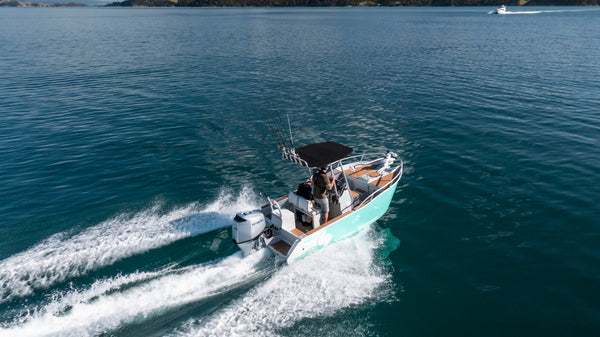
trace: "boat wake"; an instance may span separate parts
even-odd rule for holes
[[[282,268],[270,278],[210,317],[191,320],[171,335],[174,336],[269,336],[278,335],[281,330],[289,329],[303,320],[319,317],[331,317],[345,309],[372,303],[395,300],[394,291],[390,272],[378,262],[380,258],[378,251],[392,235],[385,231],[378,236],[372,231],[364,231],[351,238],[329,246],[320,251]],[[336,329],[349,329],[332,335],[354,334],[361,327],[336,325]]]
[[[382,262],[381,255],[390,253],[386,245],[392,242],[392,250],[397,247],[396,239],[387,231],[367,230],[289,265],[280,266],[266,249],[246,256],[239,251],[231,255],[217,247],[212,261],[199,261],[185,252],[185,261],[197,261],[192,265],[178,265],[182,261],[169,255],[147,270],[136,268],[135,259],[128,262],[134,266],[127,273],[115,262],[165,246],[172,246],[166,251],[175,251],[181,247],[172,244],[176,241],[229,227],[236,212],[255,209],[260,205],[258,196],[249,188],[243,188],[239,194],[225,191],[213,202],[202,206],[196,203],[168,210],[160,202],[149,209],[133,214],[123,214],[76,233],[62,233],[53,236],[27,250],[0,261],[0,306],[5,309],[0,319],[0,336],[71,336],[130,335],[138,333],[139,327],[158,323],[164,333],[182,336],[275,335],[301,321],[317,317],[332,317],[344,309],[394,299],[394,290],[389,269]],[[223,230],[195,243],[197,249],[213,249],[214,242],[221,242]]]
[[[382,245],[384,254],[390,253],[385,248],[386,242],[397,248],[397,240],[388,232],[365,231],[351,238],[326,248],[293,264],[277,268],[270,254],[265,249],[245,257],[239,252],[209,263],[179,268],[166,268],[153,272],[139,272],[98,280],[85,289],[75,289],[56,294],[49,303],[24,308],[9,322],[0,323],[0,336],[71,336],[128,335],[128,329],[162,320],[171,326],[164,333],[175,336],[215,336],[232,335],[255,336],[273,335],[306,319],[332,316],[347,308],[394,300],[394,286],[391,280],[391,273],[382,261]],[[191,306],[194,313],[174,322],[170,314],[184,311]],[[357,326],[336,325],[336,329],[352,329],[346,332],[357,331]],[[212,308],[200,312],[196,309],[203,306]]]
[[[25,251],[0,261],[0,304],[22,297],[30,295],[37,289],[46,289],[56,284],[112,264],[119,260],[163,246],[184,238],[198,235],[231,225],[231,220],[235,214],[235,210],[250,210],[258,207],[257,197],[250,188],[244,188],[237,196],[225,191],[221,193],[217,200],[203,207],[195,203],[165,212],[160,202],[149,209],[132,215],[122,214],[76,234],[62,233],[53,236]]]
[[[502,15],[521,14],[537,14],[546,13],[543,11],[536,11],[518,12],[514,12],[508,11],[501,13],[496,13],[496,12],[494,9],[493,11],[489,11],[488,14],[498,14]]]
[[[0,327],[0,336],[39,336],[41,332],[46,335],[93,336],[116,328],[125,323],[150,317],[173,307],[180,306],[212,296],[242,282],[246,282],[262,275],[258,267],[266,255],[262,253],[253,254],[245,258],[239,252],[214,263],[178,269],[166,269],[158,272],[138,273],[96,281],[90,288],[82,291],[71,291],[56,297],[50,304],[33,309],[29,308],[17,319]]]

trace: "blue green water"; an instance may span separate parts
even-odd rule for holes
[[[600,49],[600,11],[590,8],[558,8],[527,15],[488,15],[489,8],[200,9],[6,8],[0,9],[0,336],[504,336],[597,336],[600,332]],[[280,158],[265,123],[268,108],[290,116],[296,145],[332,140],[353,147],[357,153],[396,150],[405,161],[405,173],[387,214],[367,231],[286,267],[260,255],[242,258],[230,239],[231,217],[264,203],[259,191],[277,197],[296,187],[307,172]]]

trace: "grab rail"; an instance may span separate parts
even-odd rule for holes
[[[391,180],[387,183],[372,193],[356,207],[354,209],[358,209],[378,196],[385,190],[390,186],[398,182],[400,179],[403,173],[403,162],[401,158],[400,160],[400,166],[395,170],[392,173],[399,171],[397,175]]]
[[[347,161],[354,158],[361,158],[357,161],[361,163],[363,162],[365,157],[374,157],[374,159],[369,161],[373,162],[378,160],[381,159],[381,153],[366,153],[368,154],[353,155],[355,156],[346,157],[340,160],[340,164],[341,162],[343,165],[343,161]]]

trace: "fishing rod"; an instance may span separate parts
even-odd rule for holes
[[[279,113],[278,109],[275,108],[270,100],[269,99],[269,104],[271,108],[272,109],[268,111],[271,113],[272,119],[273,124],[277,126],[277,129],[279,134],[282,139],[286,140],[288,141],[283,143],[289,148],[293,148],[293,142],[289,139],[285,139],[287,138],[283,136],[286,135],[284,124],[280,114]]]
[[[285,124],[278,110],[276,110],[276,114],[279,120],[280,133],[281,131],[284,135],[286,133],[285,130],[284,124],[285,126]],[[288,140],[290,144],[290,148],[293,148],[293,143],[290,138]]]
[[[268,111],[271,115],[271,121],[275,128],[276,127],[277,134],[279,138],[286,148],[293,148],[292,142],[284,136],[286,134],[282,123],[281,118],[278,113],[272,111],[268,109]]]
[[[267,121],[267,127],[270,131],[274,139],[276,140],[278,144],[278,148],[282,148],[286,147],[285,143],[283,141],[280,137],[278,137],[276,133],[271,126],[272,122],[272,118],[269,113],[267,108],[267,111],[263,111]]]
[[[277,124],[276,120],[275,119],[273,115],[270,122],[272,127],[276,129],[272,131],[275,133],[275,137],[281,142],[282,146],[282,147],[287,148],[289,147],[287,142],[286,141],[285,136],[284,138],[281,132],[281,126]]]
[[[278,145],[278,149],[286,147],[282,145],[280,141],[276,136],[274,132],[270,126],[267,126],[267,127],[271,132],[273,136],[273,138],[277,141]]]
[[[289,131],[290,135],[290,141],[293,149],[295,148],[293,142],[292,132],[291,127],[289,116],[289,114],[287,114],[287,118]]]

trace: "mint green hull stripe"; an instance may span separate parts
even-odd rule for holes
[[[307,237],[300,241],[288,259],[288,261],[295,261],[306,256],[313,252],[322,248],[328,244],[342,240],[357,233],[366,228],[383,216],[389,207],[397,186],[397,182],[370,202],[358,210],[344,217]]]

